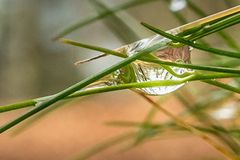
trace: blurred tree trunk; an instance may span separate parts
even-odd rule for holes
[[[5,52],[7,51],[9,39],[9,18],[7,12],[7,1],[0,1],[0,7],[1,5],[0,12],[0,22],[1,20],[0,27],[0,61],[0,76],[1,80],[0,87],[0,96],[3,96],[5,91],[5,87],[3,87],[7,84],[4,84],[3,76],[4,74],[4,69],[6,69],[6,56]]]
[[[54,93],[59,90],[75,81],[77,77],[73,68],[69,69],[69,66],[72,65],[69,60],[69,54],[58,54],[52,52],[59,52],[59,50],[53,50],[49,49],[49,46],[45,46],[42,42],[44,34],[43,35],[40,21],[43,19],[44,5],[49,5],[40,0],[12,0],[14,1],[5,0],[0,2],[4,9],[5,13],[1,15],[3,21],[1,21],[1,35],[0,40],[1,44],[0,55],[0,65],[1,69],[0,74],[1,81],[0,86],[0,96],[5,97],[18,98],[33,97],[46,94]],[[61,72],[63,68],[69,72]],[[58,3],[62,0],[54,1],[54,2]],[[48,43],[51,43],[50,39]]]
[[[38,75],[38,60],[36,50],[36,44],[34,35],[31,34],[35,27],[35,20],[38,15],[38,10],[36,1],[32,0],[26,0],[24,1],[21,0],[17,1],[3,1],[6,8],[6,14],[4,18],[7,26],[4,31],[7,30],[7,33],[1,37],[4,41],[6,35],[6,42],[2,51],[4,62],[2,62],[3,67],[1,67],[2,72],[1,77],[1,94],[8,97],[21,97],[25,92],[29,95],[35,95],[35,86],[37,86],[38,80],[37,73]],[[28,4],[30,6],[27,8]]]

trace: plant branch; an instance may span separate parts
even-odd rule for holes
[[[240,58],[240,52],[236,52],[226,51],[209,47],[207,47],[207,46],[192,42],[188,40],[186,40],[183,38],[178,36],[174,36],[161,30],[154,27],[148,24],[144,23],[141,24],[150,30],[172,40],[172,41],[176,41],[182,43],[182,44],[192,46],[194,48],[195,48],[205,51],[215,54],[223,56],[233,57],[236,58]],[[240,20],[240,15],[239,18]]]
[[[140,88],[154,87],[165,86],[177,85],[188,82],[193,81],[204,80],[208,80],[220,78],[228,78],[233,76],[238,77],[240,77],[240,75],[224,73],[208,74],[204,74],[196,73],[194,74],[189,76],[178,80],[171,80],[153,81],[147,82],[131,83],[121,84],[114,86],[110,86],[90,89],[78,91],[64,98],[65,99],[74,98],[89,95],[106,92],[121,90],[125,89]],[[48,96],[25,101],[8,105],[4,106],[0,106],[0,113],[10,111],[15,109],[19,109],[36,105],[36,104],[44,102],[55,97],[57,95],[51,95],[53,96]]]

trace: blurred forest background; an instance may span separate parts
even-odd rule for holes
[[[61,90],[119,61],[119,59],[111,56],[92,62],[78,66],[73,65],[75,61],[91,57],[97,54],[91,51],[63,44],[51,39],[60,31],[72,24],[98,14],[95,7],[87,0],[0,0],[0,105],[24,99],[44,96],[56,93]],[[110,129],[102,124],[113,119],[125,119],[142,120],[146,112],[149,110],[148,103],[127,91],[122,91],[89,97],[65,108],[70,108],[70,110],[63,109],[53,113],[42,120],[39,123],[13,139],[9,135],[5,135],[0,138],[0,159],[10,160],[21,159],[68,159],[87,148],[105,139],[123,131],[123,128]],[[113,49],[130,42],[152,35],[154,33],[148,31],[138,23],[145,22],[166,30],[182,25],[170,11],[171,1],[159,0],[134,7],[117,13],[118,16],[127,23],[137,36],[133,37],[126,32],[121,33],[122,37],[115,33],[106,24],[108,17],[90,24],[66,36],[67,37],[85,43],[93,44]],[[183,159],[193,159],[193,157],[203,157],[207,159],[225,159],[199,139],[192,137],[184,137],[182,138],[164,139],[159,143],[151,142],[129,152],[119,153],[114,149],[101,155],[94,159],[136,159],[140,160],[151,159],[158,159],[165,155],[164,159],[173,160],[185,158]],[[240,4],[240,0],[191,0],[200,8],[204,10],[208,15]],[[186,6],[179,12],[186,18],[188,22],[201,18]],[[219,48],[225,48],[225,42],[214,35],[209,37],[208,41],[213,45]],[[180,103],[171,97],[164,105],[171,106],[174,112],[180,112],[182,109]],[[103,2],[110,8],[128,2],[128,0],[104,0]],[[234,26],[227,30],[236,40],[240,38],[239,33],[239,26]],[[17,112],[9,113],[5,116],[1,115],[0,119],[2,123],[22,112]],[[192,60],[196,62],[203,61],[208,61],[208,56],[203,56],[194,55]],[[160,114],[160,119],[167,119],[164,115]],[[78,106],[86,106],[81,108]]]

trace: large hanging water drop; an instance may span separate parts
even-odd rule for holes
[[[157,64],[136,60],[129,65],[116,71],[113,73],[105,77],[98,82],[88,87],[100,87],[108,85],[108,86],[120,84],[124,83],[139,82],[144,82],[160,80],[177,80],[181,78],[175,76],[170,73],[164,68]],[[172,48],[167,46],[152,53],[161,60],[175,62],[190,63],[190,46],[184,46],[177,48]],[[145,39],[136,42],[122,47],[116,50],[128,56],[131,56],[146,48],[151,46],[167,39],[162,37],[158,35]],[[140,88],[141,91],[147,94],[152,95],[163,95],[174,91],[183,86],[185,84],[179,84],[181,85],[165,86],[154,87],[144,88]],[[189,69],[176,67],[170,67],[176,74],[181,75],[187,72],[190,72]]]

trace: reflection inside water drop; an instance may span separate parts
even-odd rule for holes
[[[137,60],[130,65],[134,68],[133,69],[136,77],[136,81],[139,82],[143,82],[161,80],[178,80],[179,78],[175,76],[170,73],[165,69],[159,65],[157,64],[150,63]],[[190,63],[190,49],[187,45],[179,48],[169,48],[161,49],[155,52],[154,55],[158,57],[161,60],[173,62],[175,62]],[[168,86],[152,87],[139,89],[141,90],[147,94],[154,95],[161,95],[169,93],[176,90],[177,89],[184,85],[185,84],[179,84],[181,85]],[[181,75],[189,71],[188,69],[184,68],[175,67],[171,67],[171,68],[176,74]]]

